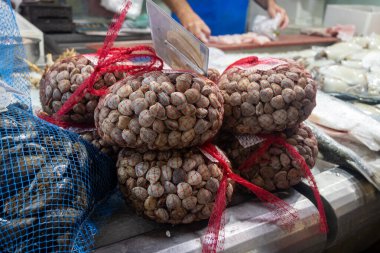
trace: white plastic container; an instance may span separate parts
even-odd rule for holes
[[[356,35],[369,35],[372,33],[376,33],[380,34],[380,6],[362,5],[327,5],[326,14],[325,13],[324,24],[326,26],[332,26],[338,24],[352,24],[356,26]]]
[[[23,37],[33,38],[41,40],[40,41],[39,46],[40,52],[40,56],[36,63],[38,65],[44,65],[45,63],[44,41],[44,35],[42,31],[41,31],[27,20],[19,14],[16,12],[14,12],[16,20],[17,25],[20,31],[20,35]]]

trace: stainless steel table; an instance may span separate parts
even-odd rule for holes
[[[380,239],[380,234],[377,229],[380,224],[380,194],[367,182],[359,175],[337,168],[321,172],[315,176],[320,189],[321,194],[324,199],[330,231],[327,236],[320,233],[318,227],[317,210],[313,202],[313,198],[310,188],[305,184],[299,186],[292,190],[288,194],[280,193],[280,197],[295,207],[299,212],[301,219],[297,222],[294,230],[289,232],[265,221],[270,215],[268,210],[259,201],[246,196],[238,196],[237,200],[225,213],[226,220],[224,252],[321,252],[357,252],[367,247],[372,243]],[[93,216],[99,228],[99,232],[96,241],[96,253],[127,252],[201,252],[201,239],[208,222],[200,222],[189,225],[170,226],[155,223],[135,215],[133,209],[125,205],[120,195],[115,194],[103,207],[99,206]],[[112,214],[108,214],[110,207]]]
[[[293,189],[289,195],[284,197],[287,202],[292,204],[299,212],[301,219],[297,222],[296,227],[292,232],[288,232],[273,224],[269,224],[262,220],[266,220],[270,217],[268,211],[261,203],[256,200],[249,200],[228,208],[225,214],[226,221],[225,232],[225,242],[224,247],[226,252],[246,252],[253,249],[258,250],[255,252],[295,252],[294,249],[298,248],[300,253],[301,251],[314,252],[322,252],[326,241],[325,235],[320,234],[318,230],[318,221],[315,217],[317,211],[314,205],[305,197]],[[107,240],[111,239],[111,233],[117,233],[116,237],[121,238],[123,234],[130,234],[124,240],[105,246],[99,248],[96,252],[100,253],[117,252],[200,252],[200,238],[204,233],[207,222],[201,222],[190,225],[182,225],[174,227],[152,224],[144,219],[139,218],[130,212],[126,220],[111,218],[109,222],[103,225],[100,229],[100,234],[98,240],[98,244],[107,244]],[[166,231],[170,232],[170,237],[166,236]]]
[[[321,195],[326,201],[325,208],[329,218],[330,231],[326,247],[328,252],[344,252],[346,253],[362,251],[380,239],[379,224],[380,226],[380,194],[371,184],[364,180],[362,176],[355,173],[350,173],[344,170],[338,168],[316,175],[316,180],[320,188]]]

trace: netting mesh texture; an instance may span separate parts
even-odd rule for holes
[[[2,172],[0,176],[0,252],[84,252],[89,251],[92,245],[93,231],[86,221],[96,201],[100,200],[114,188],[116,181],[113,160],[101,154],[90,144],[83,141],[78,135],[68,132],[43,121],[15,106],[9,106],[7,112],[0,113],[0,134],[1,164]]]
[[[24,60],[26,57],[25,51],[23,45],[23,40],[20,35],[19,29],[18,29],[13,11],[9,0],[0,0],[0,79],[14,88],[20,93],[26,95],[30,93],[30,87],[28,77],[28,67]],[[31,110],[31,101],[29,96],[20,96],[20,94],[13,94],[14,98],[26,106]]]

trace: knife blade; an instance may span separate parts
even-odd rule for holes
[[[147,0],[146,6],[149,17],[154,47],[158,56],[162,58],[169,66],[175,70],[191,70],[199,74],[207,75],[209,56],[209,51],[208,47],[176,21],[151,0]]]

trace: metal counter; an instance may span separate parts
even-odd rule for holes
[[[300,185],[286,194],[281,192],[279,196],[298,210],[300,219],[292,231],[286,231],[273,224],[266,222],[270,215],[268,210],[259,201],[246,196],[237,196],[237,200],[225,213],[226,218],[224,252],[317,252],[357,252],[364,249],[374,242],[380,239],[380,234],[377,229],[380,225],[380,194],[361,176],[338,168],[320,172],[315,177],[324,201],[330,231],[327,236],[319,232],[317,215],[318,215],[310,188],[306,184]],[[127,252],[201,252],[201,238],[207,226],[207,222],[197,222],[193,224],[173,226],[158,224],[138,216],[134,212],[131,207],[127,206],[119,194],[115,194],[110,200],[97,208],[92,217],[99,229],[96,241],[96,253]]]
[[[242,203],[233,206],[227,209],[225,213],[226,224],[225,229],[225,239],[224,248],[225,252],[247,252],[253,249],[257,252],[308,252],[312,253],[322,252],[324,248],[326,240],[326,236],[319,233],[318,219],[314,219],[318,212],[312,202],[295,190],[291,190],[287,196],[281,197],[292,205],[299,211],[300,219],[295,225],[295,228],[290,232],[282,229],[275,225],[266,222],[270,217],[269,211],[265,208],[263,204],[256,200],[247,200]],[[125,220],[121,217],[117,219],[112,219],[108,222],[100,227],[99,236],[97,242],[100,248],[96,250],[97,253],[126,252],[201,252],[201,246],[200,238],[204,233],[208,222],[200,222],[189,225],[169,226],[154,224],[129,212],[126,207],[127,215]],[[119,235],[119,240],[123,235],[129,237],[124,240],[114,243],[106,241],[111,240],[118,241],[112,233]],[[107,246],[100,246],[99,244],[108,244],[112,243]],[[170,234],[170,237],[166,234],[168,230]]]
[[[368,182],[359,174],[351,172],[351,173],[339,168],[326,171],[320,174],[315,177],[320,190],[321,196],[326,200],[325,204],[325,208],[328,218],[330,230],[326,247],[327,252],[343,252],[347,253],[354,252],[359,252],[368,247],[375,242],[380,240],[380,234],[378,228],[380,224],[380,193]],[[311,197],[311,192],[305,191],[305,196]]]

